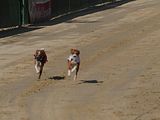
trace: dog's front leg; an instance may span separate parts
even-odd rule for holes
[[[36,73],[39,73],[38,65],[39,67],[39,65],[38,61],[35,61],[35,67]]]

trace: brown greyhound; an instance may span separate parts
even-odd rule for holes
[[[34,53],[35,65],[35,69],[36,71],[39,75],[38,79],[42,78],[41,77],[44,65],[48,60],[47,61],[47,56],[44,49],[42,47],[40,50],[36,50],[35,55]]]

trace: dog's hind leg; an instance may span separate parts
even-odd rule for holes
[[[71,70],[68,70],[68,76],[71,76]]]
[[[38,79],[42,78],[41,77],[44,65],[45,64],[41,63],[40,68],[40,70]]]
[[[74,76],[74,80],[76,80],[78,75],[79,68],[79,64],[77,64],[76,67],[76,71]]]
[[[77,78],[77,75],[74,75],[74,80],[78,79]]]

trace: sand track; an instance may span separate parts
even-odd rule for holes
[[[160,120],[160,107],[159,109],[160,101],[160,71],[159,73],[160,65],[160,25],[159,21],[160,17],[160,1],[156,0],[136,0],[114,8],[101,10],[71,19],[60,24],[45,26],[43,28],[28,32],[12,36],[5,37],[0,39],[0,65],[1,69],[0,76],[0,120]],[[81,66],[79,76],[77,82],[65,77],[65,79],[53,79],[57,77],[62,77],[66,75],[66,60],[70,47],[78,47],[81,51]],[[44,73],[40,81],[37,80],[37,76],[35,73],[32,59],[34,50],[41,47],[45,47],[50,61],[45,65]]]

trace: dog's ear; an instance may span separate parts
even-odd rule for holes
[[[80,51],[78,50],[76,50],[76,54],[79,55],[80,53]]]

